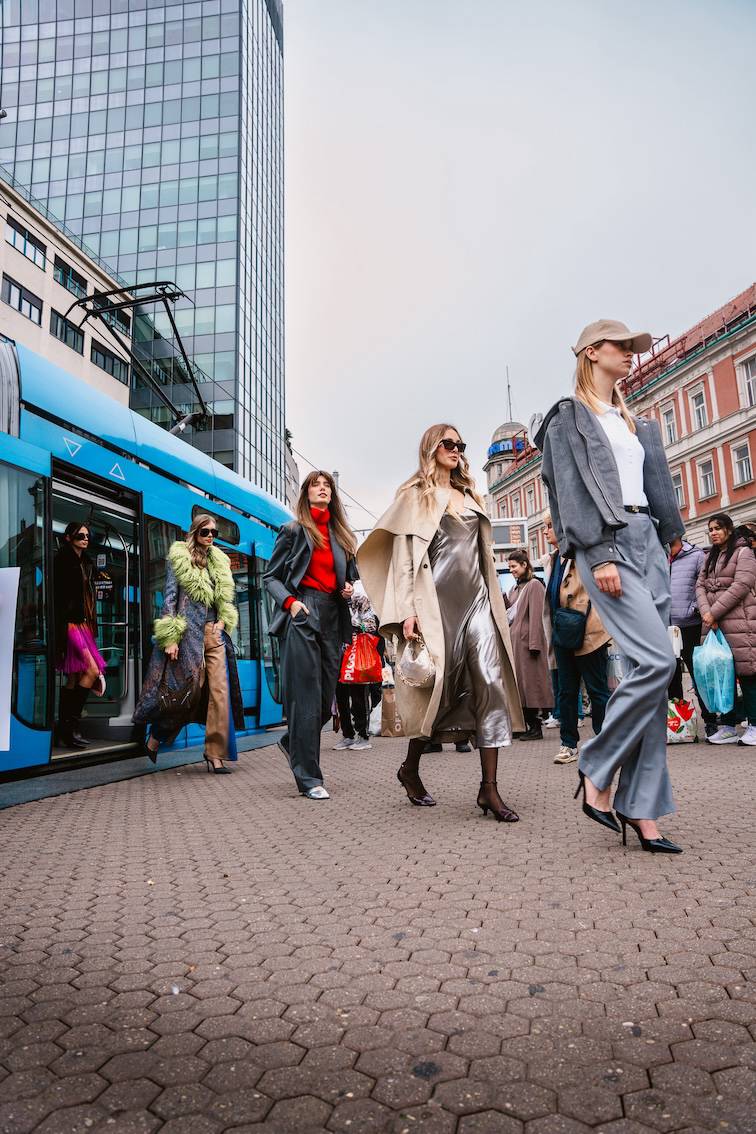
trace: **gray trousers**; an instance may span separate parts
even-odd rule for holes
[[[298,596],[309,609],[309,616],[300,611],[294,620],[290,618],[281,639],[280,662],[282,701],[289,729],[280,742],[288,755],[290,766],[300,792],[322,785],[323,777],[320,766],[320,736],[322,728],[329,720],[338,677],[341,655],[338,597],[304,587]]]
[[[607,630],[634,667],[609,699],[601,733],[585,743],[580,754],[579,767],[600,791],[610,786],[617,770],[620,776],[613,804],[626,817],[652,820],[675,810],[667,764],[666,733],[668,685],[677,667],[669,637],[670,583],[669,564],[651,519],[647,515],[626,513],[627,527],[617,530],[615,544],[622,558],[617,564],[624,593],[617,599],[600,591],[580,549],[576,555],[577,568],[591,600]]]

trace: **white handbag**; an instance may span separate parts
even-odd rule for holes
[[[675,625],[668,626],[668,633],[675,658],[678,659],[682,656],[682,634],[680,628]]]
[[[435,666],[428,649],[422,637],[407,640],[404,651],[397,667],[398,674],[403,683],[413,688],[427,688],[433,685],[435,678]]]

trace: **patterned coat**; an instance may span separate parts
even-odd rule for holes
[[[179,540],[169,549],[162,616],[155,622],[155,644],[141,693],[133,717],[135,724],[159,721],[158,691],[164,674],[169,688],[181,688],[188,679],[202,689],[195,710],[185,719],[178,721],[173,736],[188,722],[206,724],[208,696],[204,658],[204,629],[213,608],[226,627],[223,635],[229,679],[229,691],[235,728],[244,728],[243,706],[233,645],[227,631],[234,631],[238,621],[238,613],[234,605],[234,584],[228,558],[219,548],[211,547],[208,559],[208,570],[203,572],[192,564],[186,544]],[[179,658],[173,663],[166,658],[165,647],[173,644],[179,644]]]
[[[725,564],[724,557],[720,552],[711,574],[707,575],[705,565],[698,577],[697,590],[698,606],[701,614],[710,613],[721,629],[733,653],[736,675],[741,676],[756,676],[756,557],[744,539],[738,539],[733,554]]]

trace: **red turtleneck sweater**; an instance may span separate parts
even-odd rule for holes
[[[300,585],[328,593],[334,593],[337,589],[337,581],[328,525],[331,517],[328,509],[311,508],[311,513],[323,541],[323,547],[314,547],[309,565]],[[284,603],[284,609],[288,610],[296,599],[292,595]]]

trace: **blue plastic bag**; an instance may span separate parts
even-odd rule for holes
[[[727,713],[734,707],[735,695],[735,668],[732,652],[721,630],[711,630],[702,645],[693,649],[693,667],[696,684],[708,710],[713,713]]]

